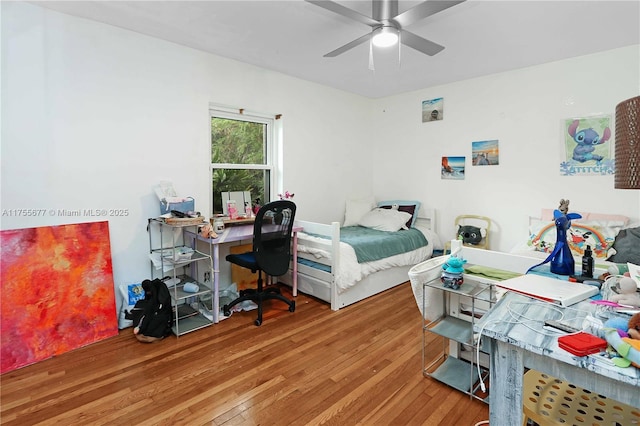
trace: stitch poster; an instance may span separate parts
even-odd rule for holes
[[[612,141],[611,120],[611,115],[604,115],[584,118],[571,118],[564,120],[562,128],[563,134],[563,156],[560,165],[560,174],[564,176],[597,175],[610,175],[615,173],[614,160],[611,156],[613,140]]]

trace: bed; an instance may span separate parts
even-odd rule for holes
[[[408,250],[397,248],[394,253],[381,258],[383,252],[374,257],[363,255],[358,247],[346,242],[355,230],[358,238],[368,238],[367,234],[360,235],[367,226],[355,226],[359,222],[366,224],[366,217],[354,221],[348,208],[345,216],[344,227],[338,222],[327,224],[305,221],[295,221],[303,228],[303,232],[299,232],[297,246],[298,263],[297,287],[299,291],[330,303],[332,310],[337,310],[408,281],[408,272],[411,267],[431,257],[434,250],[443,248],[440,240],[435,232],[435,216],[433,210],[420,210],[420,203],[416,203],[411,213],[411,220],[407,222],[406,229],[395,231],[382,231],[377,234],[387,234],[391,237],[400,235],[405,236],[411,234],[414,241],[413,249]],[[401,201],[391,201],[388,205],[383,202],[378,203],[374,210],[404,208]],[[291,273],[279,279],[286,284],[292,285]],[[416,244],[416,233],[421,235],[426,241],[425,245]],[[374,245],[379,247],[391,245],[391,243],[381,243],[379,239]],[[418,211],[425,211],[418,217]]]

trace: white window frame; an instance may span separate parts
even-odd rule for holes
[[[209,191],[210,197],[216,196],[213,193],[213,173],[215,169],[260,170],[269,170],[269,200],[261,200],[265,203],[270,200],[274,200],[277,193],[282,193],[283,183],[283,142],[282,119],[281,115],[262,113],[226,106],[214,104],[210,104],[209,109],[209,135],[211,130],[211,118],[220,118],[258,123],[267,125],[267,130],[265,133],[266,139],[266,159],[265,164],[245,164],[223,163],[211,163],[209,174]],[[209,137],[209,159],[212,155],[211,148],[211,137]],[[210,199],[209,206],[213,208],[214,200]]]

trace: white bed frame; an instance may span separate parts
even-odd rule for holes
[[[339,256],[340,236],[340,222],[326,224],[304,221],[296,221],[296,225],[302,226],[304,233],[315,234],[330,237],[326,241],[308,240],[302,235],[298,234],[298,244],[303,244],[309,247],[331,252],[331,259],[318,259],[308,253],[298,252],[298,257],[304,258],[330,266],[332,272],[327,272],[298,263],[297,290],[330,303],[332,310],[337,310],[384,291],[409,281],[408,272],[413,265],[398,267],[382,270],[367,276],[355,285],[340,293],[338,287],[335,282],[334,271],[337,271],[340,260]],[[435,231],[436,227],[435,218],[435,213],[433,209],[423,209],[426,215],[418,217],[418,224]],[[279,278],[280,281],[292,287],[292,270],[287,274]],[[431,240],[428,244],[434,244]]]

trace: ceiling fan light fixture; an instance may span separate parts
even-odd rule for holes
[[[390,26],[384,26],[379,29],[375,31],[372,40],[373,45],[377,47],[387,47],[395,45],[398,41],[399,37],[397,28]]]

